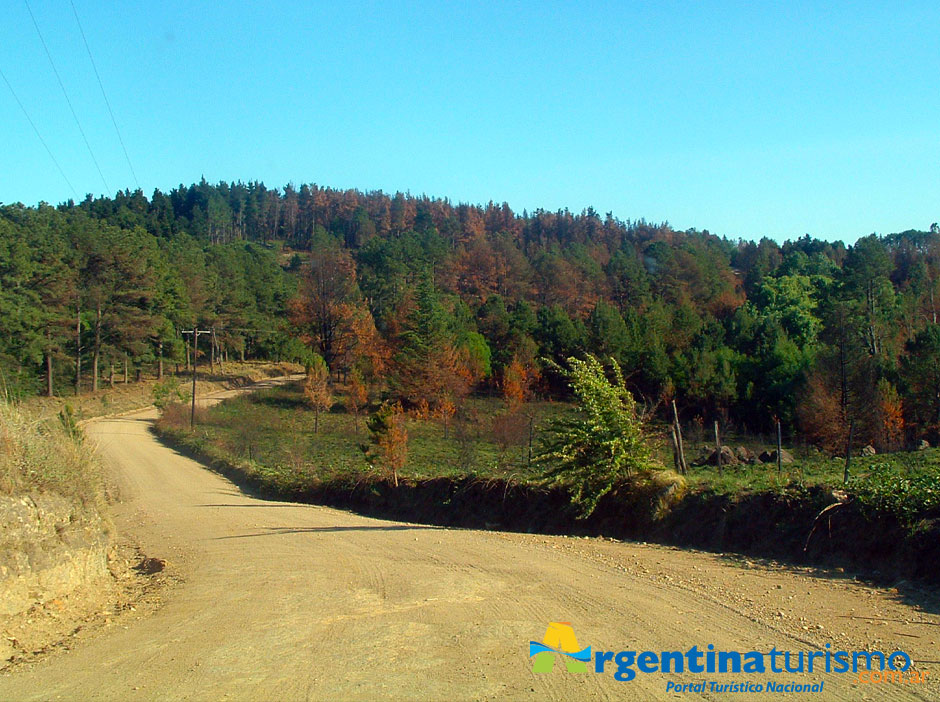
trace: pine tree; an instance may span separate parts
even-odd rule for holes
[[[369,443],[359,445],[370,467],[380,467],[388,472],[395,487],[399,485],[399,474],[406,464],[408,455],[408,434],[402,409],[400,404],[383,403],[379,410],[368,419],[367,426],[370,432]]]

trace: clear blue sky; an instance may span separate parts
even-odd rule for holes
[[[658,2],[565,3],[153,2],[74,0],[143,192],[199,180],[262,180],[271,187],[312,182],[333,187],[411,191],[463,202],[507,201],[515,209],[594,209],[732,236],[790,238],[805,234],[851,242],[860,235],[929,227],[940,215],[940,3]],[[63,98],[23,0],[6,0],[0,10],[0,66],[80,196],[106,191]],[[29,0],[110,189],[135,188],[81,40],[69,0]],[[59,202],[73,196],[5,85],[0,80],[0,202]]]

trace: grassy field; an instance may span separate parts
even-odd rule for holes
[[[843,484],[845,461],[842,457],[831,458],[820,452],[809,449],[793,452],[796,460],[791,464],[784,464],[778,474],[776,464],[742,464],[724,468],[720,474],[715,466],[692,467],[688,477],[690,485],[705,487],[719,493],[737,493],[743,490],[758,491],[771,491],[790,485],[796,484],[808,487],[818,485],[837,487]],[[940,471],[940,451],[932,449],[927,451],[904,452],[852,458],[850,468],[850,482],[861,480],[885,469],[909,472],[912,476]]]
[[[355,480],[370,473],[359,446],[368,440],[363,416],[357,419],[343,409],[341,392],[334,410],[320,417],[319,432],[314,433],[314,414],[305,404],[300,382],[231,399],[202,414],[196,434],[189,434],[188,441],[214,457],[234,460],[278,487],[299,492],[313,481]],[[528,460],[530,428],[533,452],[538,450],[539,437],[549,419],[572,408],[564,403],[536,402],[527,404],[515,418],[507,418],[505,405],[499,398],[470,398],[461,417],[450,421],[408,419],[408,460],[401,477],[416,480],[440,477],[498,479],[521,483],[537,483],[542,475]],[[909,524],[940,508],[940,489],[934,489],[940,475],[940,449],[852,458],[849,490],[870,508],[890,511]],[[785,446],[797,459],[779,472],[775,463],[727,466],[720,472],[715,466],[692,466],[686,478],[691,491],[739,498],[754,493],[798,493],[813,488],[842,489],[844,460],[831,458],[813,448]],[[188,413],[171,409],[161,421],[161,430],[184,436],[188,434]],[[743,436],[727,442],[731,447],[743,444],[756,453],[770,447]],[[662,464],[670,467],[672,460],[663,438],[653,438]],[[690,460],[711,450],[711,444],[690,442],[686,446]]]
[[[228,400],[201,414],[197,431],[199,441],[214,445],[230,456],[259,465],[293,480],[355,475],[369,470],[359,446],[369,440],[364,415],[357,418],[344,410],[341,396],[333,411],[320,415],[318,432],[314,431],[315,415],[305,404],[300,383],[292,383]],[[407,418],[408,460],[401,477],[416,479],[445,476],[513,477],[522,481],[536,476],[528,461],[528,442],[530,423],[534,439],[548,418],[567,409],[562,403],[530,402],[515,419],[506,420],[503,401],[493,398],[470,398],[460,415],[447,421]],[[160,421],[165,428],[185,430],[189,427],[186,412],[173,408]]]

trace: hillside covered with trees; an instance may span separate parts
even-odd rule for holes
[[[533,394],[562,396],[566,386],[545,362],[589,353],[617,359],[636,398],[653,409],[675,399],[684,422],[721,420],[748,431],[767,431],[777,420],[833,452],[842,448],[850,423],[858,441],[891,450],[923,438],[936,442],[940,428],[940,229],[861,238],[851,247],[804,237],[787,243],[739,241],[586,211],[514,213],[507,204],[476,206],[425,197],[304,186],[270,190],[260,183],[202,183],[146,197],[140,191],[52,207],[0,206],[0,371],[9,394],[83,391],[108,381],[113,373],[159,373],[162,364],[186,364],[187,349],[180,332],[195,326],[213,330],[212,354],[309,361],[316,352],[334,376],[376,387],[408,406],[447,418],[469,393],[494,390],[523,399]]]

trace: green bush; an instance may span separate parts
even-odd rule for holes
[[[168,377],[163,380],[154,384],[152,389],[153,403],[157,408],[163,410],[169,405],[175,403],[184,403],[189,400],[191,396],[189,391],[185,389],[177,378],[173,377]]]
[[[868,514],[887,513],[892,514],[906,527],[913,527],[919,520],[940,514],[940,488],[936,471],[919,472],[914,474],[887,463],[874,464],[868,473],[849,481],[848,488]]]
[[[568,358],[569,370],[559,369],[567,378],[577,399],[575,411],[550,421],[537,462],[546,468],[545,477],[550,481],[565,484],[572,490],[572,501],[584,519],[593,512],[600,499],[625,479],[657,469],[634,398],[625,385],[621,370],[617,362],[610,359],[613,382],[606,377],[604,367],[595,357],[588,355],[584,360]]]

